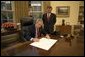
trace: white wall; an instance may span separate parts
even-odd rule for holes
[[[70,16],[66,18],[59,18],[57,17],[56,19],[57,21],[55,25],[61,25],[62,23],[62,19],[65,19],[65,22],[69,22],[71,26],[72,25],[76,25],[78,23],[78,19],[79,7],[80,1],[51,1],[51,5],[53,9],[52,12],[56,14],[56,7],[59,6],[70,6]]]

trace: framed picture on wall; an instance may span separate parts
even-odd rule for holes
[[[69,17],[70,13],[70,7],[68,6],[60,6],[56,7],[56,13],[57,17]]]

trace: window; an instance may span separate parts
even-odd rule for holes
[[[32,12],[33,17],[36,18],[42,18],[42,1],[30,1],[30,7],[31,5],[30,9],[31,7],[30,12],[31,14]]]
[[[12,6],[12,2],[10,1],[1,1],[1,23],[8,22],[13,22],[13,13]]]

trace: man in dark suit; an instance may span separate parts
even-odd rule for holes
[[[49,38],[48,35],[46,35],[46,34],[42,27],[43,27],[43,21],[39,19],[37,19],[35,23],[36,24],[30,25],[32,26],[27,27],[27,30],[24,34],[24,38],[27,40],[35,41],[39,41],[38,37],[42,34],[43,34],[47,36],[45,37]]]
[[[44,29],[47,34],[52,34],[54,30],[54,25],[56,21],[56,15],[53,13],[51,13],[52,9],[52,7],[51,6],[47,6],[47,13],[43,14],[42,20],[43,20],[44,25]]]

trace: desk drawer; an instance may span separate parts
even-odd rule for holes
[[[67,26],[60,26],[62,25],[58,26],[60,25],[56,26],[56,30],[60,31],[61,34],[71,34],[71,26],[65,25]]]

